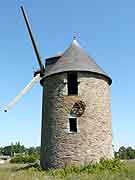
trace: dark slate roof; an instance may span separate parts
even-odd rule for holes
[[[63,53],[59,55],[49,58],[46,59],[45,71],[45,75],[44,78],[51,75],[63,72],[74,71],[81,71],[95,73],[102,75],[108,79],[108,83],[111,84],[112,82],[111,78],[103,71],[99,65],[97,65],[95,61],[86,53],[84,49],[80,47],[80,46],[76,40],[73,40],[71,44],[67,50]]]

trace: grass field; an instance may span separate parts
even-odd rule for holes
[[[41,171],[35,168],[27,168],[27,165],[22,165],[10,164],[0,165],[0,180],[63,180],[61,179],[66,180],[135,180],[135,161],[125,161],[122,166],[120,170],[113,171],[111,170],[106,169],[102,171],[93,172],[89,172],[87,168],[81,172],[81,170],[78,174],[78,169],[74,168],[74,169],[69,168],[57,170]]]

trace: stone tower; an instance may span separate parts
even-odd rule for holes
[[[53,57],[46,59],[45,72],[45,76],[42,78],[41,83],[43,87],[43,98],[42,121],[41,148],[41,165],[44,169],[49,168],[60,168],[70,164],[81,164],[88,163],[92,161],[98,161],[102,158],[113,158],[112,143],[112,122],[110,104],[110,87],[112,80],[80,46],[76,40],[73,41],[67,50],[63,53]]]

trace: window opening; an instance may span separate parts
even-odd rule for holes
[[[77,77],[77,73],[73,72],[72,73],[68,73],[68,95],[78,95],[78,86]]]
[[[69,118],[69,124],[70,132],[77,132],[77,118]]]

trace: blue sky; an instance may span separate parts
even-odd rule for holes
[[[52,55],[68,47],[75,32],[81,45],[112,78],[113,79],[113,83],[111,87],[112,95],[113,134],[113,140],[116,147],[123,145],[129,146],[127,145],[135,146],[134,138],[135,136],[135,93],[134,75],[135,73],[135,17],[135,1],[117,0],[110,1],[106,0],[101,1],[97,0],[92,1],[88,0],[83,1],[71,0],[65,1],[61,0],[57,1],[40,1],[24,0],[20,1],[14,0],[10,1],[6,0],[1,2],[0,11],[0,20],[1,24],[0,31],[0,85],[0,106],[1,106],[7,103],[32,79],[33,73],[33,68],[37,69],[38,66],[36,60],[21,13],[19,7],[23,4],[27,10],[32,26],[33,30],[40,52],[41,56],[44,62],[45,57]],[[0,119],[1,123],[0,128],[0,146],[6,145],[12,142],[19,141],[27,146],[40,145],[40,139],[41,115],[42,93],[42,89],[39,82],[29,93],[25,95],[15,107],[7,113],[0,113]]]

